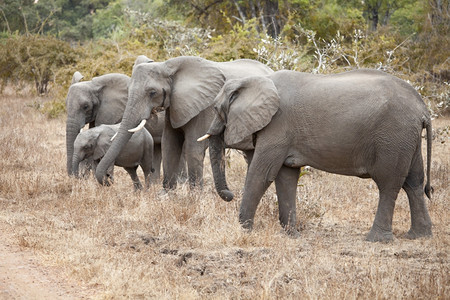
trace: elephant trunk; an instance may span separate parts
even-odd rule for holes
[[[231,201],[234,196],[227,186],[225,170],[225,144],[221,135],[211,135],[209,138],[209,149],[211,164],[213,175],[215,187],[219,195],[223,200],[227,201]]]
[[[67,161],[67,169],[68,175],[74,175],[72,167],[74,150],[74,142],[81,129],[84,125],[84,120],[78,121],[75,119],[68,119],[66,125],[66,139]]]
[[[107,179],[108,169],[112,167],[116,159],[133,134],[133,133],[128,131],[128,130],[136,127],[141,120],[139,117],[140,115],[136,110],[131,107],[127,106],[119,129],[108,150],[98,165],[95,174],[96,178],[99,183],[103,185],[108,184]]]
[[[79,176],[79,163],[84,159],[76,154],[73,156],[72,167],[72,174],[76,177],[78,178]]]

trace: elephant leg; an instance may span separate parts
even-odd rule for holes
[[[143,169],[145,185],[145,189],[148,190],[152,181],[151,177],[153,173],[151,167],[150,169],[142,166],[141,164],[141,168]]]
[[[178,182],[183,183],[187,182],[188,178],[187,166],[186,159],[186,152],[185,147],[186,149],[186,143],[184,143],[182,152],[179,163],[178,174]]]
[[[185,143],[185,152],[188,171],[188,179],[190,187],[193,188],[197,186],[201,188],[203,185],[203,168],[205,153],[206,149],[205,142],[197,142],[197,141],[187,137]]]
[[[252,150],[248,150],[250,151],[244,151],[244,158],[248,166],[249,167],[253,158],[254,151]]]
[[[282,160],[278,161],[281,156],[277,157],[272,153],[270,154],[266,152],[261,155],[255,154],[249,167],[247,173],[239,215],[239,221],[244,228],[251,230],[253,226],[254,218],[257,207],[262,197],[269,186],[275,180],[282,165]]]
[[[383,164],[386,170],[382,170],[381,166],[377,175],[373,178],[379,189],[379,198],[378,207],[372,227],[365,239],[372,242],[387,242],[393,240],[392,223],[394,208],[396,199],[406,177],[400,175],[401,166],[398,171],[392,168],[387,168],[388,164]],[[391,163],[391,166],[400,166],[400,164]]]
[[[140,181],[136,171],[137,171],[137,166],[135,167],[124,167],[124,168],[129,174],[132,180],[134,187],[135,191],[140,190],[142,190],[142,185]]]
[[[170,124],[169,117],[166,117],[166,126],[165,126],[162,138],[162,150],[163,170],[164,174],[163,179],[163,187],[166,189],[174,189],[177,184],[177,173],[184,140],[182,132],[179,130],[173,129]]]
[[[246,229],[251,230],[253,226],[255,213],[258,205],[261,199],[265,192],[272,182],[265,179],[262,174],[255,174],[249,171],[247,174],[242,200],[239,213],[239,221],[242,226]]]
[[[239,215],[239,221],[243,227],[250,230],[253,226],[254,218],[258,204],[267,189],[274,180],[276,180],[283,165],[285,155],[284,152],[285,147],[272,147],[269,145],[262,144],[259,149],[255,150],[251,158],[251,162],[248,168]],[[281,178],[291,178],[288,171],[283,170],[287,174],[281,174],[280,181],[281,184]]]
[[[153,161],[152,165],[154,169],[154,171],[155,172],[151,173],[150,178],[152,182],[158,182],[160,179],[161,173],[160,175],[162,155],[161,148],[161,144],[154,144],[153,155]]]
[[[152,155],[144,155],[144,156],[140,165],[143,171],[144,175],[145,189],[148,190],[152,181],[152,176],[154,172],[153,164],[154,162],[152,158]]]
[[[379,199],[378,206],[374,222],[370,231],[366,237],[366,241],[377,242],[385,242],[393,240],[392,225],[393,212],[395,205],[395,201],[399,190],[389,189],[384,189],[379,191]]]
[[[183,128],[185,138],[184,147],[184,152],[187,165],[187,172],[189,184],[191,188],[198,186],[202,188],[203,182],[203,168],[205,153],[209,143],[205,141],[199,142],[197,140],[207,129],[209,125],[206,119],[199,115],[188,122]]]
[[[297,184],[300,172],[300,168],[291,168],[284,166],[282,166],[275,180],[275,183],[278,200],[279,212],[279,218],[281,226],[285,229],[288,234],[294,237],[298,237],[299,234],[296,228],[296,200]]]
[[[411,227],[409,231],[406,235],[407,238],[414,239],[420,237],[427,237],[432,236],[432,223],[425,203],[423,187],[424,179],[423,162],[419,147],[410,168],[409,173],[403,185],[403,188],[407,194],[410,206],[411,220]]]

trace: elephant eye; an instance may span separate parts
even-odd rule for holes
[[[88,104],[84,104],[83,107],[84,110],[87,110],[89,108]]]
[[[156,95],[156,91],[155,90],[151,90],[153,91],[150,91],[149,95],[150,97],[154,97]]]
[[[229,102],[230,104],[234,102],[236,99],[239,93],[237,92],[239,91],[234,91],[231,95],[229,99]]]

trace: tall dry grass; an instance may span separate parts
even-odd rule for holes
[[[48,119],[35,109],[46,100],[4,94],[0,99],[0,224],[15,234],[17,244],[33,250],[44,263],[62,268],[67,275],[96,291],[95,298],[106,299],[130,298],[181,299],[355,299],[444,299],[450,296],[450,245],[449,182],[450,160],[449,119],[435,119],[436,138],[433,143],[432,183],[435,189],[433,201],[427,201],[434,226],[432,239],[407,240],[401,237],[410,227],[409,207],[405,193],[401,192],[396,204],[393,227],[396,239],[390,244],[364,242],[364,238],[372,223],[377,205],[377,189],[373,181],[329,174],[315,170],[300,179],[298,191],[298,216],[301,235],[300,239],[291,239],[280,231],[275,191],[271,186],[258,207],[253,233],[244,233],[238,223],[238,210],[246,167],[242,158],[233,151],[228,174],[231,187],[238,197],[230,203],[223,202],[213,190],[210,168],[207,162],[204,190],[191,192],[184,184],[168,194],[161,193],[160,185],[153,186],[149,192],[133,193],[131,180],[124,170],[116,169],[116,183],[110,187],[99,186],[94,179],[78,180],[67,177],[65,167],[65,119]]]

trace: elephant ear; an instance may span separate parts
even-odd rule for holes
[[[97,138],[97,142],[95,147],[93,155],[93,159],[96,160],[103,158],[107,151],[111,145],[112,142],[111,139],[117,131],[113,130],[111,127],[107,126],[100,126],[101,130],[99,130],[99,133]]]
[[[184,125],[201,112],[212,105],[216,96],[225,82],[225,77],[221,70],[213,62],[197,57],[179,57],[165,61],[172,79],[172,89],[170,97],[170,120],[173,128],[178,128]]]
[[[154,62],[153,60],[144,55],[139,55],[136,59],[133,66],[133,72],[135,68],[135,67],[140,64],[145,63],[149,63]]]
[[[105,124],[114,124],[120,122],[124,112],[128,98],[128,85],[130,81],[129,77],[123,74],[113,73],[96,77],[92,79],[99,101],[96,120],[96,125]]]
[[[84,77],[79,71],[76,71],[73,75],[71,83],[72,84],[80,82]]]
[[[269,124],[274,114],[278,111],[280,103],[280,99],[276,88],[272,80],[266,77],[260,76],[254,76],[241,79],[231,80],[226,83],[224,87],[225,97],[225,101],[229,101],[229,105],[226,126],[224,133],[224,139],[226,144],[231,147],[237,145],[250,137],[254,133],[262,129]]]

